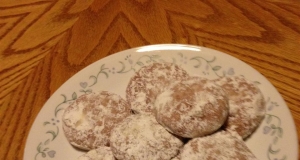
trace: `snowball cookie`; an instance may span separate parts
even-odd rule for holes
[[[143,67],[135,73],[135,75],[131,78],[126,90],[126,94],[127,100],[130,104],[131,108],[134,112],[139,113],[152,114],[153,102],[158,94],[167,86],[172,82],[180,80],[188,76],[187,72],[178,66],[172,63],[154,63]]]
[[[111,130],[115,125],[121,121],[126,117],[130,115],[130,108],[127,102],[118,95],[105,91],[81,95],[72,104],[66,108],[62,118],[63,124],[63,128],[65,135],[68,140],[72,145],[81,149],[88,150],[97,148],[99,146],[109,146],[109,138]]]
[[[208,136],[195,138],[191,140],[186,144],[184,146],[181,151],[179,155],[179,159],[182,160],[257,160],[255,156],[253,154],[248,148],[245,143],[240,137],[240,139],[235,136],[232,135],[228,132],[223,131],[221,132],[217,132],[213,134]]]
[[[170,132],[182,137],[191,138],[198,137],[213,133],[217,130],[223,125],[227,118],[229,110],[228,101],[224,91],[212,81],[204,78],[196,77],[192,77],[173,84],[159,95],[156,98],[154,106],[155,106],[154,113],[157,121],[166,128]]]
[[[101,146],[99,148],[91,150],[88,152],[77,158],[79,159],[76,160],[116,160],[110,148],[111,147]]]
[[[257,86],[253,83],[241,76],[234,76],[232,77],[224,77],[217,80],[216,79],[216,83],[222,87],[228,96],[230,109],[229,110],[229,116],[228,120],[225,125],[225,130],[236,132],[242,137],[245,138],[252,134],[259,125],[263,119],[265,114],[266,107],[265,102],[263,95]]]
[[[117,125],[112,131],[110,139],[112,152],[117,159],[124,160],[169,160],[177,155],[180,148],[183,144],[181,140],[170,133],[166,130],[159,124],[157,122],[153,116],[139,114],[135,115],[132,115],[128,117],[122,122]]]

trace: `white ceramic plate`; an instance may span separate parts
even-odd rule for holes
[[[84,153],[73,148],[66,139],[62,130],[61,117],[65,108],[79,96],[94,91],[105,90],[113,92],[118,94],[125,98],[125,89],[131,76],[142,66],[150,63],[164,61],[176,63],[182,67],[191,75],[197,75],[213,79],[222,76],[242,75],[258,84],[267,101],[267,114],[264,120],[256,131],[246,142],[247,145],[259,160],[298,160],[298,141],[295,126],[289,110],[280,94],[267,79],[254,69],[240,60],[218,51],[202,47],[186,45],[165,44],[163,45],[155,45],[147,46],[126,50],[112,55],[102,59],[90,65],[79,72],[62,85],[50,98],[45,104],[34,122],[29,134],[25,149],[24,160],[48,160],[52,159],[59,160],[73,160]]]

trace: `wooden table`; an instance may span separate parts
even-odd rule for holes
[[[248,0],[241,1],[235,0],[218,1],[198,0],[179,1],[155,0],[58,0],[49,1],[35,0],[20,1],[0,0],[0,7],[0,146],[0,159],[6,160],[15,159],[22,159],[27,135],[34,120],[45,102],[61,85],[77,72],[95,61],[119,51],[139,46],[151,44],[173,43],[192,44],[212,48],[226,53],[242,60],[261,72],[280,92],[287,104],[293,116],[300,136],[300,12],[300,1],[294,0],[281,1],[275,0],[256,1]]]

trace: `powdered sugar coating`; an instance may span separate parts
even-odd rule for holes
[[[88,152],[77,158],[79,159],[76,160],[116,160],[110,148],[111,147],[101,146],[99,148],[91,150]]]
[[[251,152],[248,148],[243,140],[239,139],[228,132],[223,131],[221,132],[217,132],[211,135],[203,137],[195,138],[189,141],[183,148],[178,156],[180,160],[236,160],[257,160],[255,156]]]
[[[229,131],[237,132],[241,137],[245,138],[252,134],[254,130],[258,127],[264,117],[266,108],[264,99],[263,95],[257,86],[253,83],[241,76],[234,76],[232,77],[224,77],[217,80],[216,79],[216,83],[222,87],[228,96],[230,109],[229,110],[229,115],[228,120],[225,125],[225,129]]]
[[[227,98],[224,91],[212,81],[210,80],[198,77],[191,77],[181,81],[173,84],[163,92],[159,95],[157,97],[154,104],[155,108],[154,111],[156,120],[168,130],[173,133],[180,136],[188,138],[192,138],[206,135],[212,133],[221,127],[226,120],[229,111],[228,102]]]
[[[79,97],[69,106],[65,110],[64,114],[62,118],[63,124],[63,129],[67,139],[72,145],[81,149],[87,150],[94,149],[100,146],[109,146],[109,138],[111,130],[115,125],[121,121],[126,117],[130,115],[130,108],[127,102],[122,98],[118,95],[105,91],[100,92],[96,92],[88,94],[85,94]]]
[[[164,129],[161,125],[157,123],[154,117],[140,114],[127,117],[124,121],[117,125],[112,131],[110,139],[112,152],[117,159],[128,160],[137,159],[165,160],[169,160],[178,154],[179,148],[183,145],[182,141]]]
[[[127,87],[126,92],[127,101],[131,104],[131,109],[138,113],[148,114],[152,112],[153,107],[153,103],[156,97],[164,88],[168,86],[171,82],[180,80],[188,77],[187,72],[178,66],[172,63],[155,63],[142,67],[131,79]]]
[[[177,156],[171,159],[172,160],[180,160],[179,155],[177,155]]]

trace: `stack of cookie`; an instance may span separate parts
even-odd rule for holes
[[[63,127],[66,137],[73,146],[89,151],[78,159],[93,159],[101,160],[107,159],[130,160],[169,160],[174,159],[185,160],[220,160],[243,159],[252,160],[256,159],[245,144],[244,140],[251,135],[261,122],[265,113],[265,102],[262,94],[255,84],[241,76],[227,77],[211,80],[201,77],[190,76],[185,70],[172,63],[155,63],[143,67],[131,78],[126,90],[126,100],[115,94],[104,91],[96,93],[87,94],[80,97],[66,109],[63,118]]]

